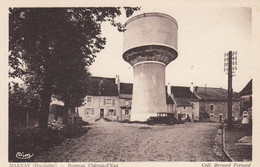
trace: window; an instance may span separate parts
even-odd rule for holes
[[[213,111],[214,109],[214,105],[212,103],[210,106],[210,111]]]
[[[186,106],[183,106],[184,111],[186,108]]]
[[[86,108],[84,112],[84,115],[90,115],[88,114],[94,115],[94,109],[92,108]]]
[[[116,116],[116,113],[114,109],[109,109],[109,111],[108,115],[112,115]]]
[[[92,101],[92,97],[91,96],[87,96],[87,103],[91,103]]]
[[[129,115],[129,110],[127,108],[125,111],[125,115]]]
[[[109,105],[114,105],[114,99],[110,98],[106,98],[105,100],[104,98],[104,104]]]
[[[106,99],[106,104],[112,104],[112,99]]]

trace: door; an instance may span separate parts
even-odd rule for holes
[[[104,109],[100,109],[100,118],[104,118]]]
[[[178,120],[181,121],[181,117],[182,118],[180,113],[178,113]]]
[[[222,123],[223,119],[223,115],[219,115],[219,122]]]

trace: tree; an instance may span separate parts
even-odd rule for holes
[[[83,62],[82,63],[78,62],[76,66],[72,67],[69,71],[67,71],[66,75],[61,76],[58,83],[55,83],[59,86],[54,90],[54,94],[57,95],[57,99],[58,99],[64,102],[64,107],[67,112],[65,114],[64,123],[67,123],[68,119],[68,112],[70,113],[71,117],[70,116],[71,123],[74,123],[75,107],[78,107],[82,105],[84,101],[84,99],[89,90],[88,83],[88,81],[90,74],[86,68]]]
[[[102,22],[109,21],[112,25],[117,27],[119,31],[124,31],[124,26],[120,23],[115,22],[115,18],[123,14],[118,6],[117,8],[10,8],[9,21],[9,48],[10,52],[9,59],[9,64],[10,68],[9,73],[9,77],[19,77],[24,79],[27,84],[38,92],[41,100],[39,114],[39,128],[47,128],[49,108],[52,94],[55,92],[63,92],[64,96],[73,93],[77,83],[82,80],[81,75],[77,75],[77,72],[81,71],[84,67],[92,64],[98,52],[105,48],[106,39],[101,36],[101,26]],[[125,7],[126,17],[131,16],[134,12],[140,8],[135,8]],[[71,102],[72,96],[69,100],[63,99],[71,106],[77,104],[80,100],[76,102]],[[85,72],[84,76],[89,75]]]
[[[13,82],[9,83],[9,124],[11,129],[15,126],[26,126],[28,123],[28,119],[29,115],[33,115],[36,113],[39,106],[39,98],[37,94],[32,90],[28,87],[20,86],[18,83]]]

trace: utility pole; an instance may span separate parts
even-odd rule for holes
[[[230,52],[226,53],[225,52],[224,63],[224,72],[227,72],[228,76],[228,109],[228,126],[231,126],[232,124],[232,96],[233,92],[232,83],[232,77],[236,75],[234,74],[237,69],[237,52],[228,51]]]

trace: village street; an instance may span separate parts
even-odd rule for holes
[[[71,139],[47,152],[42,153],[42,155],[34,155],[35,161],[62,162],[109,162],[150,161],[227,161],[215,155],[214,148],[215,148],[214,144],[219,125],[221,124],[215,123],[189,123],[176,125],[172,126],[160,125],[149,126],[144,124],[133,124],[113,122],[96,122],[91,127],[88,133],[76,139]]]

